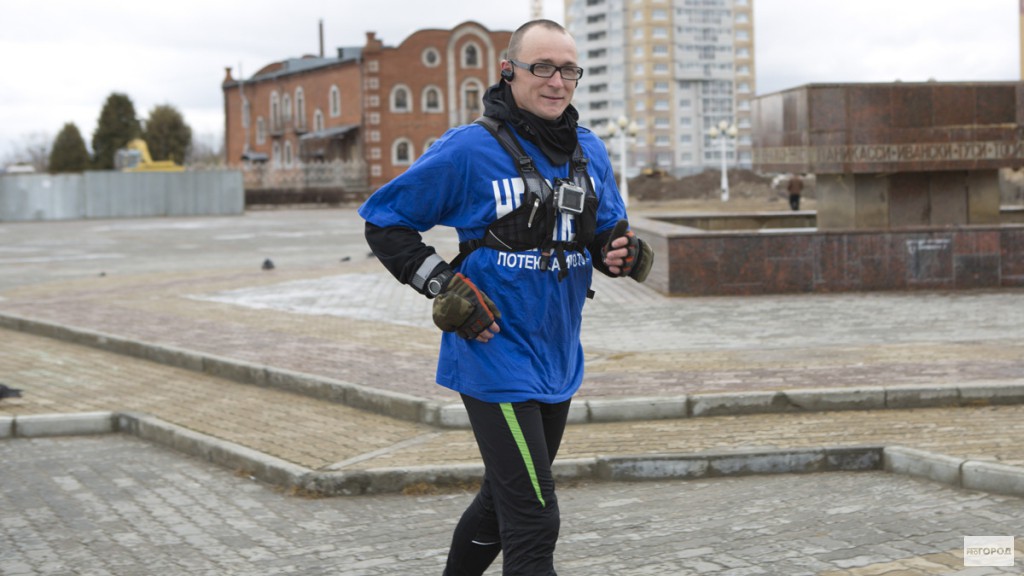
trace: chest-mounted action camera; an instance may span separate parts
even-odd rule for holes
[[[568,180],[560,179],[556,179],[555,194],[554,202],[560,212],[578,215],[583,214],[586,193],[583,189],[572,182]]]

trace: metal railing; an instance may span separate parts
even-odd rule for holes
[[[297,164],[291,167],[275,166],[271,163],[261,164],[250,164],[243,169],[243,182],[245,190],[276,189],[299,190],[322,188],[339,188],[349,190],[365,190],[368,186],[368,171],[365,162],[358,160],[343,161],[338,160],[327,162],[309,162]]]

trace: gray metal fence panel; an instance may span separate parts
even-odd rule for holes
[[[55,175],[39,174],[5,175],[0,178],[0,221],[50,220],[65,219],[213,215],[235,215],[244,213],[245,196],[241,171],[234,170],[212,170],[189,172],[136,172],[93,171],[82,174]]]
[[[19,174],[0,176],[0,221],[20,221],[77,219],[84,217],[84,183],[80,175]]]
[[[167,192],[167,215],[174,216],[199,214],[210,215],[222,215],[241,214],[244,210],[245,196],[241,171],[209,171],[184,173],[172,191]]]
[[[165,173],[128,173],[97,171],[84,173],[86,194],[86,218],[144,217],[161,216],[166,215],[167,182],[163,177],[169,175]]]

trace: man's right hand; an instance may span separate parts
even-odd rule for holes
[[[461,273],[457,273],[433,302],[433,322],[444,332],[456,332],[459,336],[468,340],[474,339],[481,342],[488,342],[500,329],[496,322],[502,315],[492,300],[488,297],[473,283]]]

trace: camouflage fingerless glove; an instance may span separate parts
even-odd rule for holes
[[[471,281],[461,273],[457,273],[450,281],[443,291],[434,299],[432,316],[435,324],[444,332],[456,332],[461,338],[474,339],[502,316],[492,300],[488,297]]]
[[[653,250],[649,244],[639,239],[629,227],[627,220],[620,220],[616,224],[608,241],[602,249],[602,258],[606,255],[608,251],[612,250],[611,245],[613,241],[620,237],[625,237],[627,241],[627,254],[624,260],[619,276],[628,276],[641,283],[645,281],[651,269],[653,262]]]

